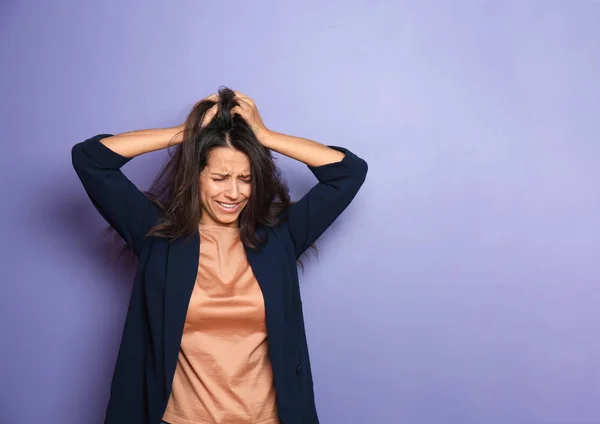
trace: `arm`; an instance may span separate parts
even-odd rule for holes
[[[129,159],[142,154],[163,149],[175,144],[180,144],[183,140],[183,126],[169,128],[141,130],[128,132],[104,138],[99,141],[112,151],[120,155]]]
[[[121,236],[139,256],[146,233],[156,222],[159,210],[119,169],[134,157],[146,153],[166,148],[174,144],[183,143],[183,134],[186,124],[171,128],[133,131],[117,135],[101,134],[75,145],[72,149],[72,161],[74,168],[94,206],[105,219]],[[204,114],[203,126],[212,120],[218,110],[216,104]],[[212,95],[203,100],[216,102],[218,95]]]
[[[319,181],[301,200],[291,206],[288,212],[287,224],[295,249],[296,258],[300,257],[350,204],[365,180],[368,169],[366,162],[348,150],[340,147],[324,145],[314,141],[282,134],[268,130],[263,123],[253,101],[240,93],[236,93],[241,104],[231,110],[238,113],[249,123],[259,140],[265,147],[306,164]]]
[[[309,166],[316,167],[321,166],[340,161],[344,158],[344,153],[337,149],[332,148],[311,140],[287,135],[270,131],[264,124],[256,106],[252,99],[236,91],[236,99],[239,105],[232,108],[232,113],[240,114],[250,126],[261,144],[268,148],[291,158],[302,162]]]
[[[273,150],[297,160],[304,162],[319,181],[314,187],[296,203],[292,204],[289,209],[287,223],[295,249],[296,258],[300,257],[326,230],[348,206],[354,198],[365,180],[368,169],[366,162],[348,150],[341,147],[332,146],[328,147],[305,139],[289,136],[270,134],[266,139],[266,146],[272,146]]]
[[[76,144],[72,149],[72,164],[88,196],[100,214],[121,236],[130,247],[139,255],[146,232],[155,224],[158,211],[156,207],[119,169],[135,156],[167,147],[171,143],[181,142],[180,127],[175,128],[135,131],[117,135],[101,134]]]
[[[326,146],[317,142],[303,138],[283,134],[270,131],[261,134],[259,138],[261,144],[270,149],[286,156],[304,163],[310,167],[318,167],[323,166],[343,160],[345,156],[345,151]]]

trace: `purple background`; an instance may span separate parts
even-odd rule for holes
[[[281,2],[271,1],[100,1],[4,1],[0,4],[0,105],[3,251],[0,308],[0,422],[24,424],[88,424],[102,420],[131,285],[131,272],[109,258],[110,238],[101,235],[104,223],[86,196],[70,164],[70,146],[94,134],[180,124],[193,103],[225,84],[255,99],[267,125],[274,130],[348,147],[370,162],[369,179],[352,205],[319,241],[320,259],[307,259],[302,284],[317,403],[323,423],[470,423],[600,423],[600,64],[600,3],[593,1],[384,1],[366,0]],[[123,171],[144,190],[167,156],[164,151],[134,159]],[[279,158],[295,199],[316,182],[303,165]]]

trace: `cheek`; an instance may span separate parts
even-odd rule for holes
[[[250,198],[251,194],[252,194],[252,190],[251,185],[248,185],[241,190],[244,195],[246,198]]]
[[[201,194],[200,194],[202,199],[207,200],[217,196],[221,191],[220,187],[218,185],[211,181],[212,182],[205,183],[202,185],[201,190]]]

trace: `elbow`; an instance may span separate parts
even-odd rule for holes
[[[360,158],[359,159],[357,166],[357,173],[361,181],[361,185],[366,179],[366,177],[368,173],[368,164],[364,159]]]
[[[368,163],[363,159],[362,158],[363,168],[363,173],[365,177],[366,177],[366,176],[368,172]]]
[[[83,143],[79,142],[72,147],[71,152],[71,160],[73,168],[77,171],[77,170],[81,169],[82,163],[82,154],[83,156],[82,148],[82,144]]]

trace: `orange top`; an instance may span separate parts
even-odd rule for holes
[[[200,253],[197,277],[188,308],[171,394],[163,420],[172,424],[214,424],[218,423],[237,424],[279,424],[272,371],[268,353],[264,300],[259,286],[248,262],[238,228],[221,227],[200,225]]]

